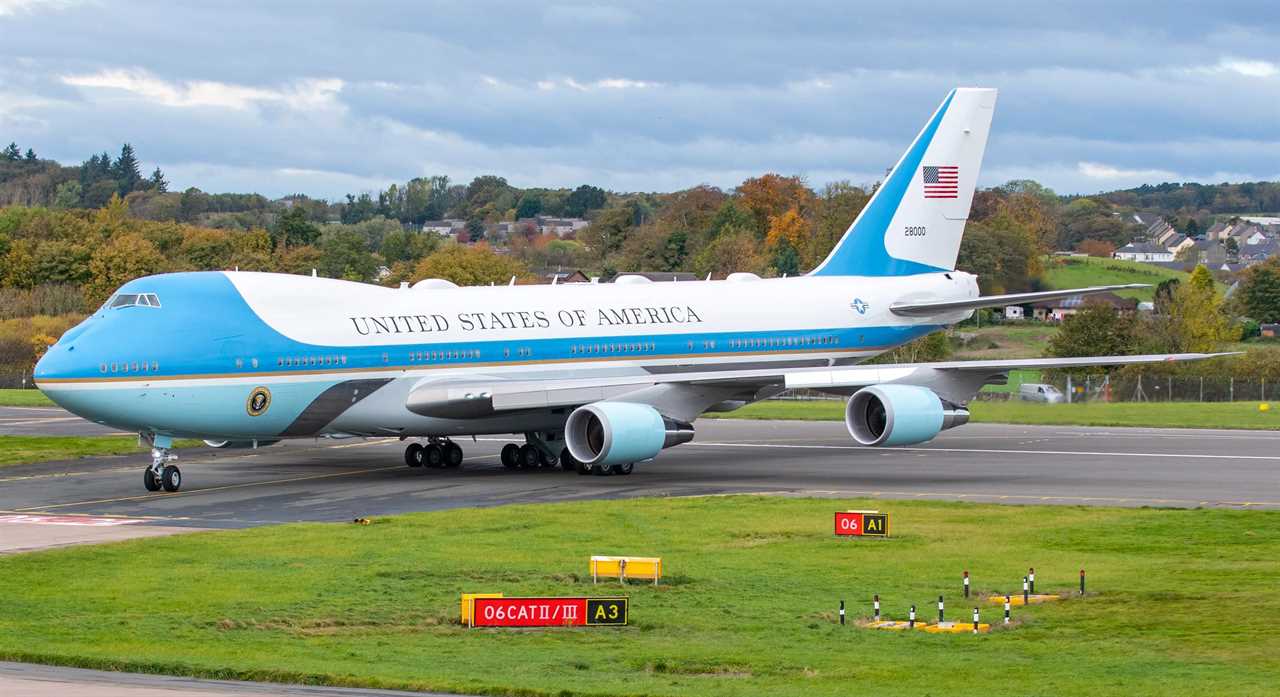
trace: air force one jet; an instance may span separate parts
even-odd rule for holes
[[[525,443],[505,445],[501,459],[505,467],[562,467],[586,474],[629,474],[634,466],[694,437],[693,421],[703,412],[732,410],[794,387],[848,396],[845,421],[852,439],[865,447],[921,443],[968,420],[966,405],[984,384],[1003,383],[1010,369],[1132,364],[1208,357],[1202,354],[859,365],[882,352],[967,318],[978,308],[1102,292],[1131,285],[979,297],[976,276],[953,270],[991,124],[996,90],[963,88],[952,90],[823,263],[803,277],[765,279],[743,272],[718,281],[658,283],[627,275],[610,284],[462,288],[433,278],[399,289],[315,277],[245,272],[174,273],[141,278],[125,284],[92,316],[63,336],[36,365],[35,381],[54,402],[89,420],[136,432],[152,447],[152,463],[143,474],[147,490],[177,491],[182,479],[171,452],[174,437],[199,437],[215,447],[260,447],[288,438],[392,437],[409,440],[404,457],[410,467],[458,467],[465,456],[455,437],[523,432]]]

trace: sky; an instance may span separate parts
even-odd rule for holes
[[[463,183],[480,174],[498,174],[517,186],[573,187],[587,183],[618,191],[672,191],[704,183],[730,189],[746,178],[768,172],[803,176],[812,187],[839,180],[870,184],[894,163],[944,96],[954,86],[997,87],[1001,91],[980,184],[1032,178],[1062,193],[1089,193],[1165,181],[1280,180],[1280,8],[1272,2],[914,2],[665,2],[299,2],[0,0],[0,139],[71,165],[130,141],[147,169],[162,167],[174,189],[256,192],[275,197],[297,192],[331,199],[437,173]]]

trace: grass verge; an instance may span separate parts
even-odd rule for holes
[[[0,406],[37,407],[54,406],[53,402],[37,389],[0,389]]]
[[[49,461],[75,459],[85,457],[128,454],[140,452],[146,449],[139,446],[137,436],[32,436],[0,435],[0,467]],[[178,448],[195,447],[202,444],[196,440],[180,440],[175,443]]]
[[[199,534],[0,557],[0,658],[188,675],[488,694],[846,695],[850,689],[879,695],[1196,694],[1270,695],[1280,675],[1280,597],[1273,592],[1275,560],[1280,554],[1280,512],[1024,507],[950,503],[793,499],[741,496],[578,503],[447,511],[376,520],[372,526],[305,524]],[[585,569],[589,554],[657,554],[671,576],[660,586],[630,585],[632,624],[622,629],[467,630],[456,623],[459,592],[496,592],[512,595],[616,595],[616,583],[593,586]],[[847,600],[853,618],[868,614],[871,594],[879,594],[887,615],[900,618],[913,602],[927,619],[939,593],[946,594],[951,615],[967,620],[972,606],[957,596],[961,570],[970,570],[976,592],[1014,590],[1029,565],[1037,568],[1037,590],[1070,591],[1086,567],[1094,596],[1016,611],[1017,629],[980,636],[876,632],[836,623],[838,600]],[[831,534],[832,510],[870,507],[893,512],[894,539],[837,541]],[[999,608],[983,606],[983,621],[998,622]]]
[[[1280,429],[1280,407],[1262,413],[1255,402],[1213,403],[1182,402],[1130,403],[1040,404],[1016,400],[1006,402],[984,401],[970,403],[971,422],[980,423],[1191,428],[1271,430]],[[827,400],[802,401],[794,400],[769,400],[756,403],[732,412],[704,415],[704,418],[732,418],[749,419],[843,421],[843,401]]]

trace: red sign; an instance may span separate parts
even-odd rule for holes
[[[875,512],[857,511],[837,511],[834,517],[834,533],[839,536],[888,536],[888,514]]]
[[[598,625],[623,625],[627,623],[628,605],[627,598],[592,598],[580,597],[552,598],[509,597],[505,598],[474,598],[473,603],[473,626],[504,627],[591,626]]]

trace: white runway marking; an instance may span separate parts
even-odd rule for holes
[[[1184,458],[1238,460],[1280,461],[1280,456],[1211,454],[1177,453],[1142,453],[1038,450],[958,448],[932,447],[927,448],[903,447],[874,448],[855,445],[817,445],[766,443],[728,443],[691,441],[681,447],[718,447],[843,450],[876,451],[886,454],[896,451],[917,452],[926,453],[935,452],[988,454],[1118,457],[1151,458]]]

